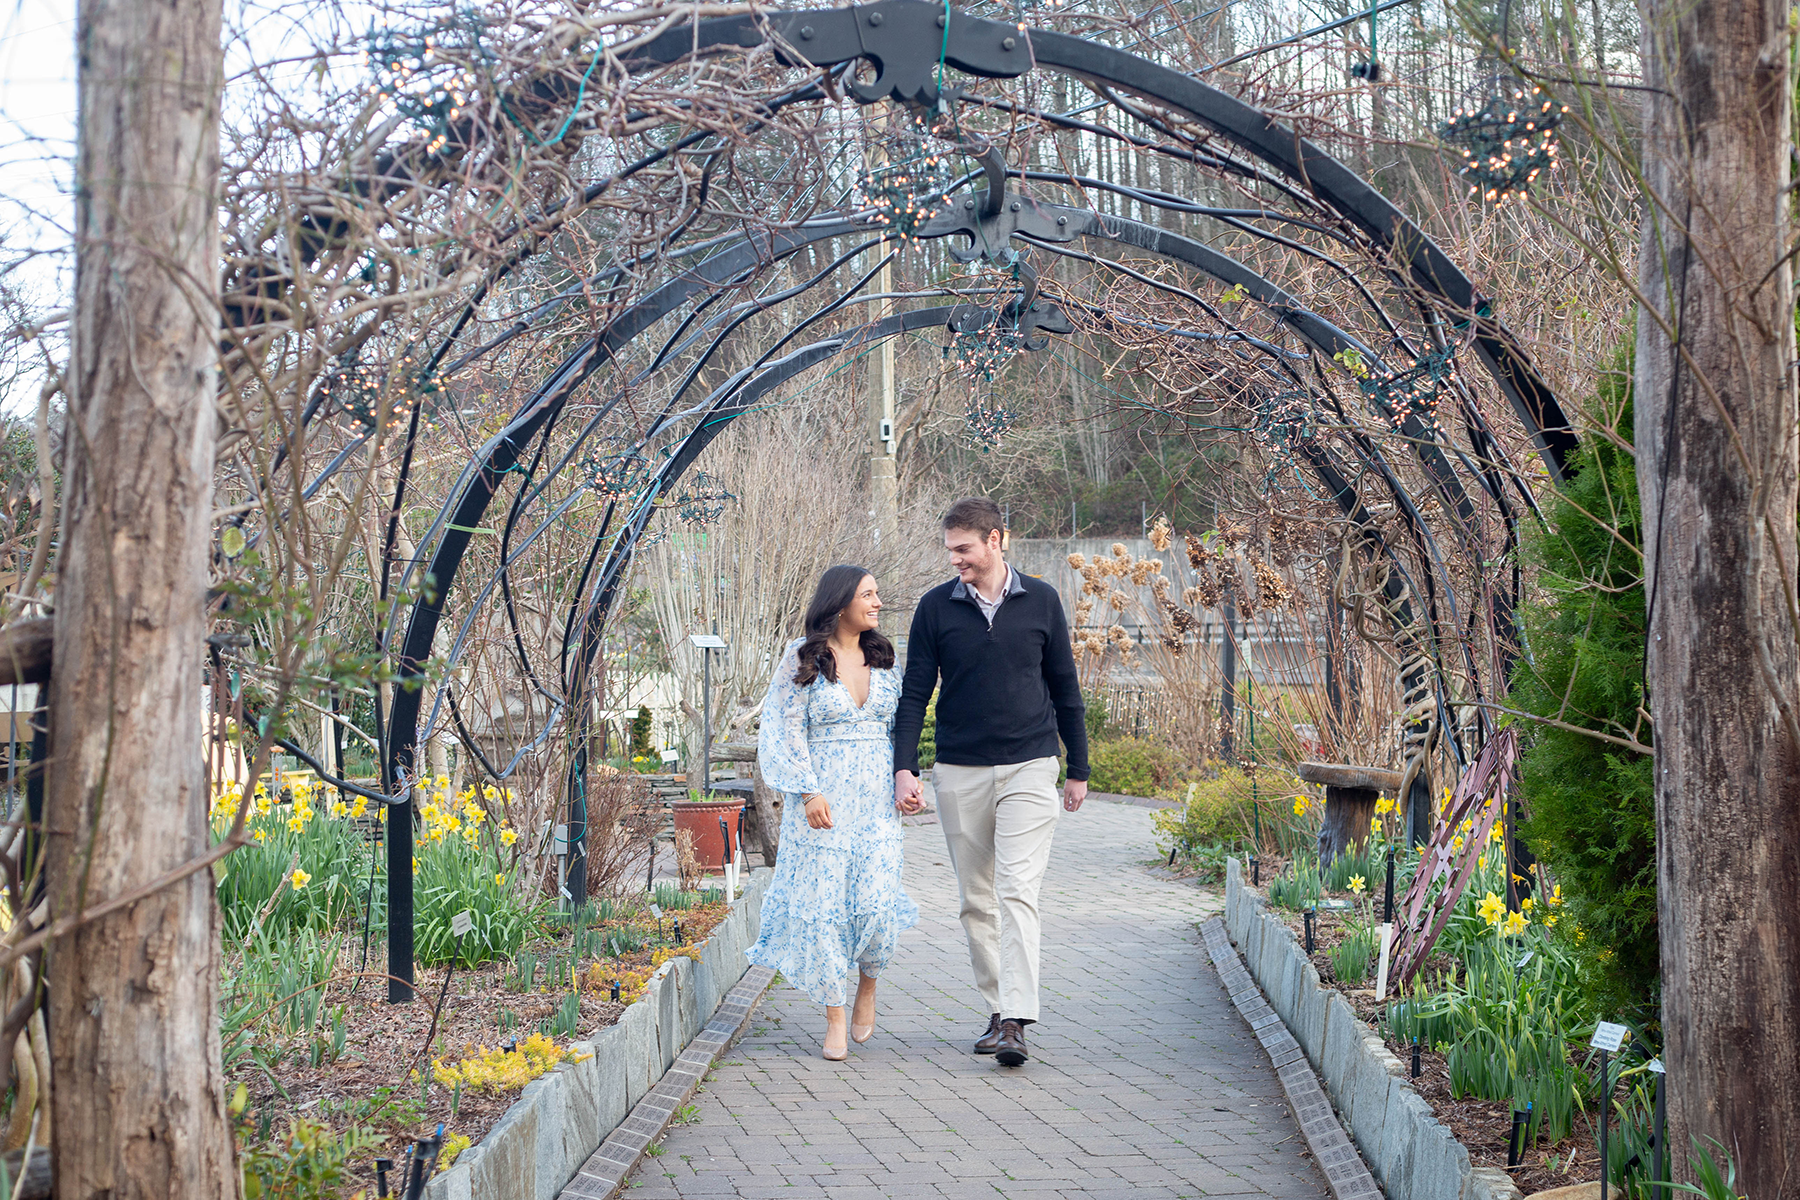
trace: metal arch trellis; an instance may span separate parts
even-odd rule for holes
[[[863,60],[877,71],[870,85],[845,77],[850,91],[863,103],[889,98],[920,106],[939,103],[943,63],[977,77],[1014,78],[1035,66],[1065,71],[1183,111],[1303,188],[1302,194],[1349,222],[1404,270],[1410,287],[1462,316],[1473,348],[1558,476],[1574,440],[1554,396],[1507,332],[1479,302],[1469,281],[1413,224],[1346,168],[1251,107],[1192,79],[1115,48],[1057,33],[975,18],[918,0],[885,0],[870,6],[716,19],[678,28],[638,49],[635,58],[657,61],[772,42],[791,64],[838,69]],[[701,295],[708,305],[727,287],[808,244],[869,236],[868,224],[846,220],[711,241],[704,259],[630,307],[552,371],[464,473],[427,537],[433,589],[412,606],[397,659],[402,676],[419,676],[474,527],[523,459],[541,460],[550,430],[573,393],[636,338]],[[589,566],[604,547],[605,559],[565,624],[564,643],[580,643],[562,679],[577,721],[587,712],[580,696],[610,604],[661,496],[674,486],[719,429],[761,395],[851,343],[829,338],[729,381],[690,412],[704,416],[660,466],[653,466],[643,449],[681,414],[669,411],[619,452],[593,458],[592,479],[608,503]],[[990,164],[985,192],[932,214],[908,232],[922,239],[966,235],[973,246],[1062,245],[1081,237],[1104,239],[1194,266],[1230,285],[1242,284],[1303,341],[1330,356],[1351,350],[1378,371],[1382,356],[1229,257],[1177,234],[1091,212],[1036,204],[1008,194]],[[1456,592],[1405,487],[1366,436],[1349,439],[1362,466],[1386,481],[1439,578],[1420,594],[1396,558],[1382,586],[1392,617],[1410,626],[1415,598],[1431,608],[1439,591],[1453,607]],[[1349,520],[1365,553],[1392,556],[1345,465],[1301,425],[1284,438]],[[391,999],[410,999],[411,944],[409,840],[389,838]],[[389,712],[385,789],[403,810],[417,744],[422,691],[401,687]],[[1469,501],[1437,431],[1408,403],[1401,416],[1428,477],[1461,527],[1470,517]],[[1011,311],[985,314],[987,322],[1015,322],[1032,337],[1066,330],[1067,323],[1027,279]],[[974,317],[970,310],[916,309],[863,328],[865,340]],[[1430,664],[1411,655],[1408,676],[1420,679]],[[571,800],[579,802],[582,778],[571,769]],[[612,410],[617,399],[603,403],[589,430]],[[441,364],[463,321],[431,362]],[[1397,380],[1420,367],[1416,361],[1391,373]],[[577,738],[577,761],[585,769],[585,739]]]

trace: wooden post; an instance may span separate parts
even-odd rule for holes
[[[1367,841],[1377,800],[1382,792],[1395,793],[1403,780],[1403,773],[1377,768],[1301,761],[1295,768],[1296,775],[1304,781],[1324,785],[1326,790],[1325,815],[1318,837],[1320,864],[1328,864],[1341,854]]]

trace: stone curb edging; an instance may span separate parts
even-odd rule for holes
[[[774,872],[761,867],[749,874],[741,897],[700,948],[698,962],[683,955],[667,962],[652,976],[641,999],[627,1007],[617,1023],[570,1047],[587,1058],[564,1064],[528,1084],[482,1140],[462,1153],[453,1167],[432,1179],[425,1191],[426,1200],[555,1200],[612,1133],[635,1115],[634,1108],[659,1085],[710,1025],[750,969],[744,953],[758,938],[762,897]]]
[[[692,1042],[658,1084],[632,1110],[627,1120],[609,1134],[598,1150],[584,1164],[560,1195],[575,1200],[608,1200],[624,1182],[641,1158],[694,1092],[719,1055],[743,1032],[758,1001],[777,974],[768,967],[753,966],[728,994],[705,1029]]]
[[[1294,1048],[1289,1056],[1310,1062],[1388,1200],[1520,1200],[1521,1194],[1502,1168],[1474,1167],[1467,1151],[1405,1078],[1404,1067],[1375,1032],[1362,1022],[1341,994],[1322,985],[1317,971],[1286,925],[1265,912],[1265,900],[1244,882],[1241,861],[1232,857],[1227,863],[1225,930],[1245,962],[1248,976],[1267,998],[1269,1021],[1281,1025]],[[1308,1121],[1296,1105],[1295,1112],[1305,1130]]]
[[[1216,915],[1201,926],[1202,938],[1231,999],[1269,1055],[1311,1153],[1320,1166],[1335,1200],[1375,1200],[1382,1195],[1368,1168],[1332,1112],[1332,1107],[1299,1046],[1271,1007],[1229,943],[1224,920]]]

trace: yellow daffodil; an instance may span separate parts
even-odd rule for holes
[[[1364,877],[1360,875],[1353,875],[1349,881],[1349,888],[1352,893],[1359,896],[1363,894],[1366,889],[1366,881]]]
[[[1490,925],[1499,925],[1506,908],[1504,900],[1494,892],[1488,892],[1478,906],[1479,915]]]
[[[298,832],[304,829],[306,823],[300,816],[296,815],[288,819],[287,826],[291,831]]]
[[[1553,887],[1551,895],[1547,898],[1546,903],[1553,907],[1560,906],[1562,903],[1560,884],[1557,884]]]
[[[1460,834],[1454,837],[1452,844],[1452,849],[1454,853],[1459,854],[1463,851],[1464,845],[1464,839]]]
[[[1559,917],[1554,913],[1549,913],[1543,919],[1544,926],[1553,928],[1557,924]]]
[[[1515,936],[1523,932],[1529,925],[1529,920],[1523,912],[1515,911],[1508,914],[1500,930],[1502,936]]]
[[[500,836],[502,844],[509,847],[515,843],[517,839],[517,833],[510,828],[504,828],[501,832]]]
[[[1484,853],[1478,857],[1478,868],[1484,870],[1487,868],[1488,862],[1486,854]]]
[[[253,834],[254,840],[260,843],[266,841],[266,831],[262,829],[256,829]]]
[[[1379,817],[1370,817],[1370,831],[1372,835],[1379,835],[1381,831],[1381,825]]]
[[[305,888],[312,877],[302,869],[296,867],[290,874],[290,883],[293,889],[297,891]]]
[[[1295,796],[1293,810],[1296,815],[1305,815],[1309,806],[1308,799],[1305,795]]]
[[[349,810],[349,806],[340,799],[336,799],[331,804],[329,808],[330,815],[334,818],[340,819],[346,816]]]
[[[504,873],[497,873],[494,878],[496,885],[504,885],[505,881],[505,877]]]
[[[1474,822],[1472,818],[1465,818],[1461,825],[1461,831],[1465,834],[1473,833]]]
[[[368,802],[366,797],[357,796],[351,805],[349,811],[349,816],[354,819],[363,817],[367,810]]]
[[[1528,912],[1532,909],[1534,902],[1531,897],[1524,897],[1520,902],[1522,911]]]
[[[1395,811],[1397,806],[1394,801],[1383,795],[1378,797],[1374,810],[1377,815],[1383,815]]]
[[[1504,829],[1497,823],[1490,827],[1487,837],[1487,841],[1496,843],[1501,842],[1504,837]]]
[[[419,874],[420,868],[418,856],[414,855],[413,858],[412,865],[413,873],[415,876]]]

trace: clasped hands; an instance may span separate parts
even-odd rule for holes
[[[895,773],[895,801],[897,809],[903,814],[911,815],[920,811],[924,804],[921,777],[910,771],[902,770]],[[1065,781],[1063,789],[1063,805],[1066,811],[1073,812],[1078,811],[1087,795],[1088,787],[1086,781],[1069,779]]]

